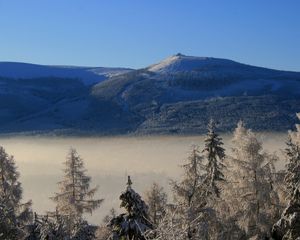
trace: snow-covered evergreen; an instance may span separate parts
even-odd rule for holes
[[[286,166],[287,170],[287,172],[284,180],[285,180],[287,191],[290,198],[292,198],[295,193],[295,190],[300,188],[300,127],[298,124],[296,125],[297,129],[295,132],[289,132],[288,137],[287,146],[285,150],[285,152],[286,158],[288,162]],[[297,116],[300,118],[300,115]]]
[[[127,189],[120,195],[121,202],[120,207],[125,209],[126,213],[121,214],[113,218],[108,225],[112,232],[110,239],[115,240],[129,239],[132,240],[145,240],[147,232],[152,229],[152,224],[149,217],[148,212],[148,207],[142,199],[140,195],[132,189],[132,181],[128,175]]]
[[[215,122],[211,119],[208,125],[208,131],[206,137],[204,141],[205,143],[205,147],[203,151],[205,155],[205,157],[207,161],[207,178],[206,180],[209,187],[208,190],[209,190],[208,194],[212,194],[216,196],[216,197],[220,197],[220,188],[219,183],[225,181],[223,171],[225,167],[223,161],[225,157],[225,149],[221,146],[223,146],[222,138],[215,132]]]
[[[272,229],[272,235],[273,239],[278,240],[299,240],[300,238],[300,193],[299,189],[296,189],[288,204],[288,205],[283,212],[280,219],[274,225]]]
[[[207,178],[207,167],[203,164],[204,158],[200,154],[198,146],[193,146],[190,154],[188,158],[186,163],[182,165],[183,171],[183,177],[179,182],[173,181],[171,183],[173,189],[175,205],[175,211],[181,220],[176,223],[180,226],[176,226],[182,230],[186,238],[191,239],[197,239],[201,235],[200,230],[202,225],[204,225],[203,221],[203,217],[204,208],[207,204],[207,200],[206,195],[207,189],[205,181]]]
[[[19,239],[24,235],[24,229],[25,225],[29,222],[32,216],[31,209],[31,201],[25,202],[27,203],[22,203],[22,188],[19,179],[20,174],[17,170],[13,156],[9,156],[6,152],[4,148],[0,146],[0,239],[6,240],[6,239],[10,240]]]
[[[288,137],[287,146],[285,150],[285,154],[288,162],[286,166],[287,168],[286,175],[284,181],[286,186],[288,202],[287,206],[283,212],[281,217],[277,223],[273,225],[272,234],[273,238],[281,240],[281,239],[288,240],[296,239],[300,239],[300,125],[296,124],[296,131],[292,132],[289,132]],[[300,120],[300,115],[297,114],[297,115]]]
[[[35,220],[34,225],[36,225],[35,234],[38,234],[39,239],[44,240],[64,239],[68,240],[71,239],[71,234],[70,236],[68,226],[66,220],[66,219],[61,216],[56,212],[57,213],[53,216],[49,217],[48,215],[44,216],[39,217],[41,218],[36,217]]]
[[[96,235],[97,226],[91,225],[86,221],[82,219],[78,220],[74,225],[70,232],[69,226],[64,217],[57,213],[51,216],[47,215],[43,216],[38,216],[36,213],[35,215],[33,223],[27,226],[27,231],[28,233],[25,240],[92,240],[96,239]]]

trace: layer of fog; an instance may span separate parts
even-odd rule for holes
[[[85,161],[85,166],[88,170],[88,174],[92,177],[92,186],[99,185],[99,190],[96,197],[105,198],[104,204],[91,216],[86,217],[96,224],[100,223],[104,215],[108,213],[109,209],[113,207],[118,208],[120,203],[118,199],[120,192],[124,190],[126,185],[127,175],[131,175],[134,184],[133,187],[142,194],[154,181],[164,186],[167,191],[170,191],[168,183],[170,178],[176,178],[180,176],[181,170],[179,166],[186,158],[189,152],[191,145],[195,144],[203,147],[203,136],[167,137],[140,137],[136,138],[130,137],[90,138],[53,138],[23,137],[1,138],[0,145],[4,146],[6,150],[9,154],[14,155],[18,168],[21,174],[21,180],[24,191],[24,200],[33,199],[33,210],[41,214],[48,210],[53,210],[55,205],[49,198],[54,192],[58,191],[57,182],[61,180],[63,174],[62,170],[65,157],[70,147],[74,147]],[[286,139],[286,134],[269,134],[262,134],[261,140],[263,140],[265,149],[270,152],[276,151],[278,155],[282,155],[281,151],[284,147],[284,143]],[[230,138],[231,136],[223,136],[226,147],[229,151],[231,147]],[[277,164],[279,168],[283,167],[284,163],[282,160]]]

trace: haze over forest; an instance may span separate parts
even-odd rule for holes
[[[204,135],[200,136],[173,137],[171,136],[133,137],[125,137],[83,138],[23,137],[1,138],[1,145],[5,147],[10,154],[14,155],[20,172],[24,190],[24,199],[32,199],[34,209],[41,214],[50,208],[54,208],[54,203],[49,199],[57,189],[57,182],[61,180],[63,164],[66,155],[70,147],[76,148],[84,160],[89,175],[91,175],[93,185],[99,185],[98,197],[105,197],[105,201],[102,207],[91,216],[87,217],[95,224],[99,223],[112,207],[117,209],[119,205],[118,195],[124,188],[128,175],[131,175],[136,189],[143,193],[154,182],[159,182],[170,194],[169,180],[172,178],[179,178],[181,169],[180,166],[188,156],[192,145],[199,145],[203,148]],[[260,139],[264,141],[265,148],[270,152],[276,151],[282,157],[282,152],[287,135],[283,133],[279,134],[262,133]],[[230,152],[231,144],[231,135],[223,135],[226,149]],[[282,159],[276,164],[279,169],[283,169],[286,162]]]

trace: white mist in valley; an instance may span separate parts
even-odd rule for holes
[[[90,216],[86,216],[94,223],[99,224],[102,220],[103,216],[107,214],[110,208],[115,207],[118,211],[120,193],[124,190],[126,185],[127,175],[132,175],[133,187],[142,194],[154,181],[163,186],[167,192],[170,192],[168,183],[170,178],[176,178],[180,176],[181,170],[179,166],[187,156],[192,144],[199,145],[202,149],[204,136],[186,136],[182,137],[174,136],[161,136],[159,137],[124,137],[90,138],[69,138],[19,137],[1,138],[0,143],[6,150],[9,154],[14,155],[21,176],[21,180],[24,192],[24,200],[32,199],[33,203],[33,210],[43,215],[48,210],[54,210],[55,204],[49,199],[58,189],[57,182],[62,181],[64,164],[63,163],[70,147],[74,147],[83,159],[88,173],[92,178],[92,186],[98,185],[99,189],[95,197],[106,199],[102,206]],[[265,149],[269,152],[276,151],[281,159],[277,164],[278,168],[282,168],[285,164],[282,159],[282,150],[285,146],[285,141],[288,134],[261,134]],[[223,137],[226,148],[230,154],[230,140],[231,136],[225,134]]]

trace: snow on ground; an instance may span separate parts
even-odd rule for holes
[[[192,70],[196,67],[199,66],[200,60],[206,60],[209,58],[203,57],[199,57],[187,56],[180,54],[176,54],[165,59],[159,63],[157,64],[151,65],[148,69],[149,71],[163,73],[178,71],[187,71]],[[187,63],[183,65],[183,62]]]
[[[177,54],[169,57],[156,64],[151,65],[147,68],[149,71],[158,73],[162,74],[178,72],[183,71],[192,71],[200,68],[201,67],[205,67],[206,65],[217,64],[224,64],[233,63],[232,61],[224,59],[220,59],[207,57],[203,57],[187,56],[179,53]]]

